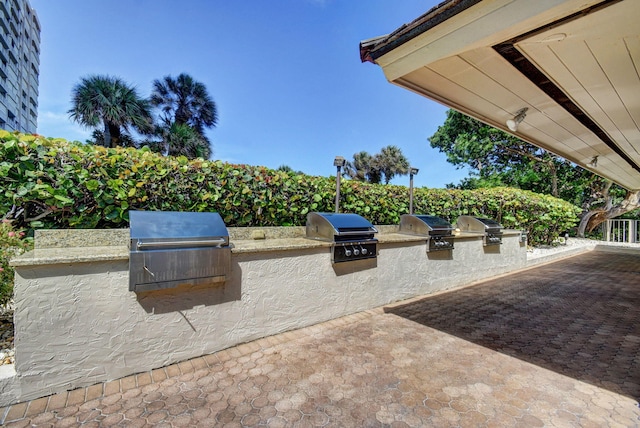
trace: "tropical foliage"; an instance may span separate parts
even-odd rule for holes
[[[4,191],[0,195],[0,214],[17,207],[20,214],[12,217],[17,227],[48,228],[101,228],[128,227],[128,210],[201,211],[218,211],[228,226],[275,226],[304,225],[308,211],[334,211],[335,177],[316,177],[258,167],[198,159],[189,161],[186,157],[163,157],[146,148],[108,148],[60,140],[0,131],[0,179]],[[422,189],[415,190],[414,205],[416,211],[440,216],[454,222],[459,215],[477,215],[498,219],[506,228],[527,229],[531,243],[550,242],[561,232],[575,224],[578,208],[557,198],[514,189],[500,188],[473,190]],[[409,198],[407,188],[403,186],[368,184],[354,180],[344,180],[341,185],[341,210],[362,215],[375,224],[398,224],[400,215],[408,212]]]
[[[461,183],[461,187],[489,186],[496,185],[516,187],[556,196],[575,203],[580,201],[593,178],[593,174],[565,160],[502,131],[485,124],[454,110],[448,110],[445,122],[429,139],[431,146],[446,154],[448,162],[458,166],[468,166],[472,172],[471,177]]]
[[[393,177],[397,175],[406,175],[409,171],[409,163],[406,157],[402,153],[400,149],[396,146],[391,145],[383,148],[379,154],[375,156],[375,163],[383,176],[386,184],[388,184]]]
[[[217,106],[209,95],[205,85],[195,80],[189,74],[183,73],[174,79],[170,76],[166,76],[161,80],[154,80],[153,85],[153,90],[150,100],[152,105],[161,109],[162,113],[161,120],[167,125],[176,124],[187,124],[203,135],[205,128],[214,127],[217,123]]]
[[[149,102],[138,95],[136,89],[117,77],[101,75],[93,75],[81,79],[80,83],[73,88],[72,95],[72,108],[68,112],[73,120],[86,127],[93,128],[103,127],[102,144],[108,147],[122,146],[123,129],[127,133],[134,129],[142,133],[149,133],[152,128],[152,121],[151,110]]]
[[[304,172],[300,171],[296,171],[290,166],[285,164],[281,164],[277,169],[277,171],[279,171],[296,174],[304,174]]]
[[[466,166],[471,169],[471,175],[456,185],[450,184],[449,188],[472,189],[501,186],[515,187],[555,196],[582,207],[583,212],[578,234],[583,237],[585,230],[592,230],[603,221],[637,208],[640,204],[640,192],[628,192],[600,177],[543,149],[534,146],[506,133],[453,110],[448,110],[445,122],[429,139],[431,146],[445,153],[449,162],[459,167]]]
[[[209,158],[212,154],[211,144],[205,134],[205,129],[213,127],[217,124],[217,108],[215,102],[210,97],[204,84],[196,81],[188,74],[182,73],[175,79],[170,76],[153,82],[153,91],[149,100],[140,97],[135,89],[116,77],[95,75],[82,78],[80,83],[74,87],[72,99],[73,108],[69,110],[70,118],[86,127],[95,128],[89,143],[109,147],[137,147],[148,146],[151,150],[171,156],[182,155],[192,159],[198,157]],[[148,137],[140,141],[136,140],[132,134],[132,129]],[[153,115],[153,107],[160,111],[155,121]]]
[[[157,133],[161,137],[161,141],[147,143],[153,151],[173,156],[184,156],[190,159],[194,159],[200,157],[208,160],[212,154],[210,142],[205,137],[187,124],[180,124],[175,122],[167,127],[159,127]]]
[[[25,231],[14,229],[12,222],[4,217],[0,223],[0,306],[6,305],[13,295],[14,269],[9,264],[10,259],[15,256],[19,255],[33,248],[33,239],[25,236]],[[10,216],[16,212],[8,212]]]
[[[345,166],[345,174],[354,180],[372,183],[381,183],[381,174],[374,162],[374,157],[364,150],[353,155],[353,161],[348,162]]]
[[[406,175],[409,171],[409,162],[400,149],[396,146],[390,145],[382,149],[381,152],[372,156],[364,150],[353,155],[353,161],[347,162],[345,169],[345,174],[352,179],[376,184],[381,182],[383,177],[386,185],[395,175]]]
[[[180,154],[192,158],[199,156],[209,158],[211,154],[211,145],[205,134],[205,128],[215,127],[218,119],[216,104],[209,95],[205,85],[187,74],[183,73],[176,78],[167,75],[161,80],[154,80],[150,103],[161,111],[158,128],[167,154],[172,155]]]

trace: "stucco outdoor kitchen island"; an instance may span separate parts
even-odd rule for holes
[[[524,268],[527,264],[527,249],[518,230],[504,230],[502,246],[483,246],[483,235],[462,232],[455,237],[455,250],[428,252],[425,238],[398,233],[398,226],[378,226],[378,258],[339,263],[331,263],[330,243],[305,238],[305,227],[229,228],[232,251],[230,273],[225,282],[206,285],[183,285],[173,288],[135,293],[129,290],[129,230],[40,230],[36,232],[34,250],[15,259],[15,368],[0,372],[1,406],[147,371],[285,331],[296,329],[401,300],[457,287]]]

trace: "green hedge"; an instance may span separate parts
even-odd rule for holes
[[[13,295],[14,269],[9,263],[10,259],[32,249],[33,247],[33,239],[25,236],[25,232],[20,230],[15,230],[9,220],[4,220],[0,222],[0,306],[4,306],[9,302]]]
[[[183,157],[164,157],[145,149],[119,148],[113,149],[56,139],[0,131],[0,178],[3,184],[0,196],[0,216],[15,206],[23,210],[18,227],[45,228],[109,228],[128,227],[128,210],[215,211],[220,213],[227,226],[273,226],[304,225],[308,211],[334,211],[335,177],[319,177],[274,170],[263,167],[230,164],[219,161],[189,160]],[[453,222],[462,214],[483,216],[496,219],[507,228],[527,229],[531,243],[548,243],[577,222],[578,208],[566,202],[549,196],[508,188],[497,188],[469,191],[420,188],[415,190],[414,212],[438,215]],[[341,211],[360,214],[375,224],[397,224],[401,214],[408,212],[409,198],[407,187],[402,186],[370,184],[343,179],[341,189]]]

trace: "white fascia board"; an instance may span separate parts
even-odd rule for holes
[[[387,79],[393,81],[421,67],[441,59],[480,47],[492,46],[500,43],[598,3],[600,0],[484,0],[410,40],[377,59],[376,63],[382,67]]]

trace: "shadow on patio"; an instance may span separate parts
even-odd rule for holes
[[[640,252],[593,252],[515,274],[491,280],[478,285],[386,309],[387,313],[392,313],[483,346],[562,374],[640,400]]]

